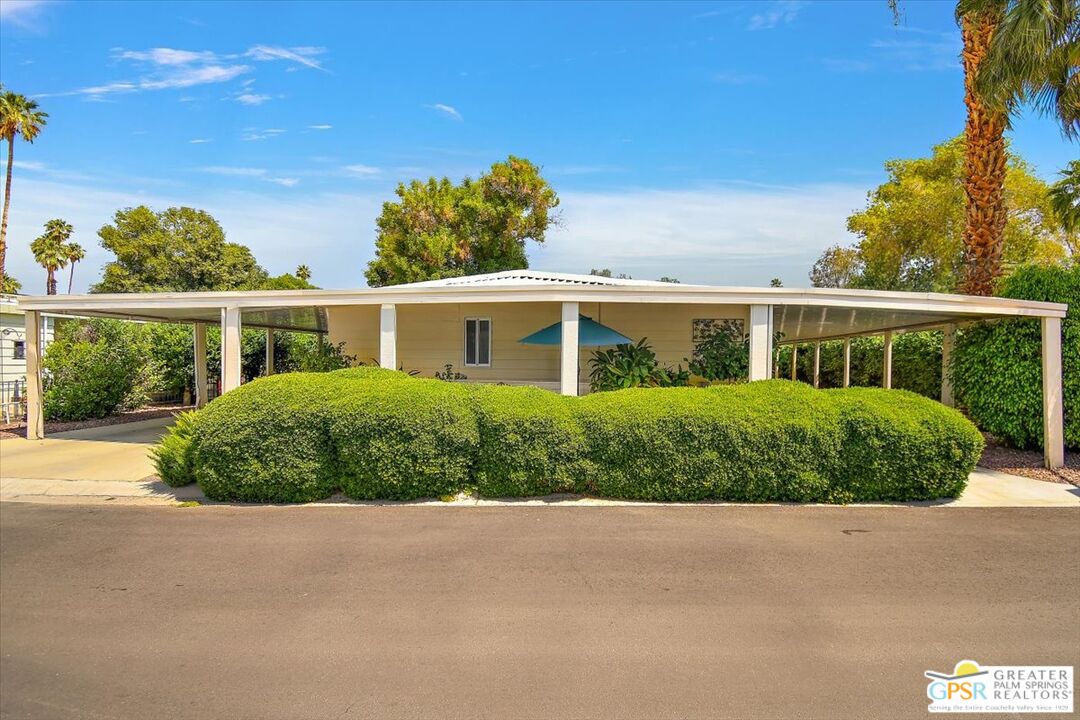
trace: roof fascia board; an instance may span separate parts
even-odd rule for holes
[[[25,310],[72,312],[99,310],[123,311],[127,309],[235,307],[248,310],[311,306],[484,302],[610,302],[633,303],[754,304],[897,310],[1000,316],[1064,317],[1068,306],[1062,304],[995,298],[927,293],[901,293],[874,291],[768,288],[716,288],[701,286],[649,288],[629,286],[501,285],[479,284],[442,287],[397,286],[351,290],[242,291],[228,292],[64,295],[20,297],[19,306]]]

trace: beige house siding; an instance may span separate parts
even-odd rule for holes
[[[560,320],[561,303],[520,302],[480,304],[413,304],[397,306],[397,356],[399,365],[406,370],[419,370],[422,376],[430,377],[449,363],[471,381],[486,382],[537,383],[556,387],[559,380],[559,346],[523,345],[518,340]],[[692,320],[696,318],[737,319],[747,320],[748,307],[735,305],[581,303],[580,313],[635,340],[646,337],[663,365],[683,365],[692,352]],[[379,356],[379,306],[341,306],[328,308],[329,338],[332,343],[345,342],[345,351],[366,363]],[[471,317],[490,318],[492,338],[491,367],[464,366],[464,320]],[[580,382],[587,383],[590,356],[595,348],[582,348],[580,362]]]

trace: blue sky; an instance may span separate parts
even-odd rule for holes
[[[920,154],[963,129],[962,78],[952,3],[907,2],[902,26],[894,27],[885,2],[813,2],[465,4],[0,2],[0,79],[7,88],[35,97],[52,117],[35,145],[17,144],[8,267],[32,293],[45,284],[26,247],[47,219],[60,216],[72,222],[89,256],[76,272],[76,288],[86,288],[110,257],[97,243],[96,231],[119,207],[189,205],[207,209],[274,274],[307,262],[321,287],[363,286],[362,269],[373,253],[374,218],[399,181],[432,175],[473,176],[511,152],[538,162],[562,198],[561,226],[529,254],[535,268],[571,272],[607,267],[649,280],[668,274],[689,282],[760,285],[779,275],[789,287],[805,285],[812,260],[829,244],[850,242],[844,219],[883,178],[882,161]],[[1023,115],[1010,134],[1014,146],[1047,180],[1078,152],[1047,119]]]

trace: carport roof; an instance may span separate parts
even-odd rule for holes
[[[345,290],[308,290],[19,296],[19,308],[47,313],[114,317],[149,321],[218,323],[222,308],[238,308],[245,326],[316,332],[327,331],[327,306],[402,304],[512,302],[576,302],[751,305],[773,306],[774,329],[782,334],[782,342],[800,342],[930,327],[981,319],[1008,317],[1065,317],[1067,305],[1012,299],[942,294],[840,289],[753,288],[679,284],[522,270],[383,287]]]

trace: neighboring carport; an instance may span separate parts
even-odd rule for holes
[[[654,283],[527,271],[512,272],[388,287],[351,290],[250,291],[22,297],[19,304],[26,312],[28,337],[32,337],[41,313],[112,317],[133,320],[194,323],[195,331],[196,377],[200,405],[206,401],[205,325],[217,323],[222,327],[222,392],[229,391],[240,384],[240,331],[243,326],[266,328],[271,350],[273,330],[327,333],[327,307],[360,305],[379,306],[379,358],[383,367],[397,367],[397,304],[560,302],[561,387],[564,394],[577,394],[580,303],[729,305],[745,307],[750,348],[749,380],[762,380],[774,375],[774,344],[814,344],[817,353],[822,341],[884,335],[883,384],[890,387],[892,338],[895,333],[937,328],[945,331],[944,360],[947,364],[956,326],[975,321],[1003,318],[1028,318],[1041,322],[1045,461],[1051,469],[1064,465],[1061,325],[1067,305],[1011,299],[939,294],[826,289],[740,288]],[[40,438],[43,433],[41,398],[40,348],[32,343],[27,349],[28,438]],[[850,342],[845,343],[845,386],[849,381]],[[941,399],[952,403],[946,374]]]

